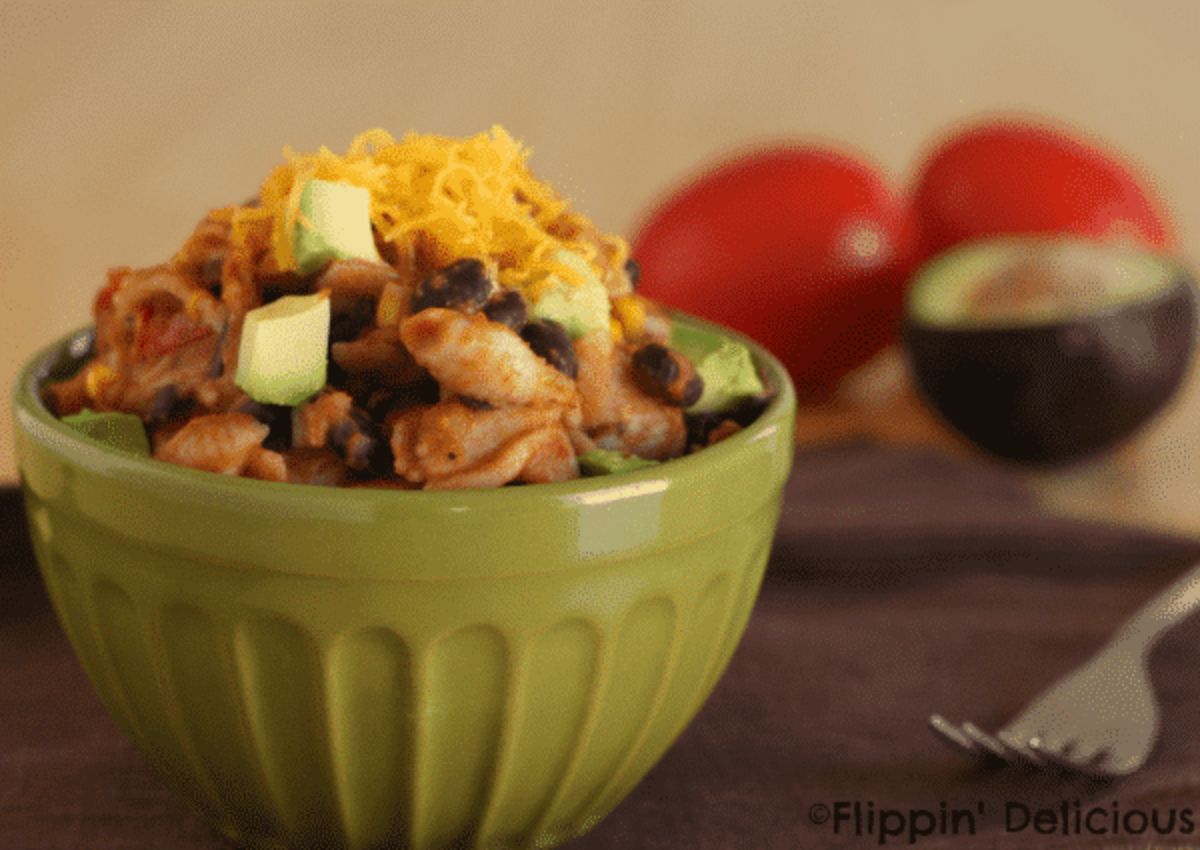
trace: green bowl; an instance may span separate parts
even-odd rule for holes
[[[761,583],[791,462],[795,401],[786,372],[764,349],[751,347],[780,394],[756,423],[712,448],[656,467],[606,477],[490,491],[421,492],[324,488],[224,477],[154,461],[102,445],[58,422],[38,399],[45,377],[80,361],[89,341],[85,330],[42,351],[24,368],[15,392],[16,445],[31,532],[41,571],[63,628],[105,705],[145,756],[214,826],[240,845],[265,848],[546,848],[585,832],[618,804],[667,749],[709,695],[741,637]]]

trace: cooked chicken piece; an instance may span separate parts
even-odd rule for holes
[[[639,412],[633,412],[626,422],[617,425],[605,426],[591,433],[597,447],[635,455],[646,459],[665,460],[680,456],[686,448],[686,429],[680,409],[659,407],[644,408]]]
[[[390,416],[385,426],[390,432],[390,444],[396,474],[408,481],[417,484],[425,479],[415,452],[415,448],[423,415],[429,407],[412,407]]]
[[[549,482],[576,477],[577,473],[569,439],[561,429],[545,428],[526,433],[511,440],[480,464],[451,475],[431,479],[426,484],[426,489],[451,489],[500,487],[515,480]]]
[[[568,405],[575,403],[576,390],[573,381],[536,355],[519,335],[506,326],[490,321],[482,314],[466,315],[449,309],[429,308],[406,318],[400,325],[400,338],[418,363],[427,369],[446,391],[484,401],[497,406],[550,403]]]
[[[230,380],[211,379],[211,367],[216,353],[217,337],[209,336],[188,344],[161,358],[135,362],[125,366],[120,378],[112,388],[116,391],[109,395],[103,388],[99,396],[108,405],[98,404],[98,409],[117,409],[147,417],[161,391],[171,386],[179,399],[196,398],[205,409],[218,409],[223,406],[219,402],[229,396],[223,390],[236,388]]]
[[[288,467],[283,454],[259,447],[251,456],[242,474],[248,477],[270,481],[285,482],[290,479]]]
[[[615,387],[612,378],[616,370],[617,354],[616,346],[609,334],[599,331],[586,335],[575,341],[574,346],[578,367],[576,382],[579,394],[583,428],[592,429],[615,422],[617,416]]]
[[[283,454],[286,461],[287,480],[290,482],[326,486],[339,486],[345,483],[346,466],[336,452],[330,449],[299,448],[289,450]]]
[[[233,407],[228,402],[241,393],[228,377],[213,379],[208,377],[216,354],[217,337],[209,336],[189,343],[162,358],[130,362],[122,367],[115,352],[110,351],[88,363],[69,381],[48,385],[46,392],[49,401],[59,416],[74,412],[85,407],[98,411],[117,410],[133,413],[145,419],[154,418],[163,392],[169,389],[181,405],[188,400],[195,400],[202,411],[219,412]]]
[[[231,225],[228,216],[217,213],[209,215],[200,222],[170,263],[171,268],[184,274],[205,286],[211,286],[220,282],[222,264],[229,247],[231,232]]]
[[[396,472],[407,480],[433,488],[481,485],[445,484],[465,480],[464,476],[476,475],[483,481],[506,475],[496,486],[515,480],[563,480],[577,476],[573,446],[565,421],[574,418],[571,410],[552,405],[511,407],[479,410],[457,401],[445,401],[427,408],[406,411],[393,419],[391,440]],[[529,447],[545,450],[543,455],[522,454]],[[536,440],[526,439],[535,434]]]
[[[156,459],[197,469],[231,475],[242,474],[261,452],[261,444],[270,429],[249,415],[242,413],[223,413],[205,415],[193,418],[154,452]]]
[[[364,470],[371,464],[379,444],[374,434],[375,429],[364,412],[354,407],[352,398],[346,393],[338,390],[326,390],[304,406],[294,409],[292,419],[292,445],[296,448],[331,448],[341,456],[349,468],[359,471]]]
[[[369,375],[376,379],[379,386],[400,387],[420,381],[426,374],[401,342],[396,327],[377,327],[369,330],[361,337],[352,341],[334,343],[331,347],[332,360],[350,375]]]
[[[215,411],[227,411],[234,410],[249,397],[234,382],[232,372],[225,372],[219,377],[205,381],[196,386],[194,394],[195,400],[205,409]]]
[[[131,271],[122,276],[112,295],[111,307],[115,314],[123,319],[133,320],[138,307],[154,300],[166,312],[183,311],[196,325],[206,327],[212,332],[218,332],[224,325],[225,317],[220,301],[194,281],[164,265],[160,265]]]
[[[353,399],[348,394],[338,390],[331,390],[322,393],[312,400],[293,411],[293,430],[292,443],[294,447],[322,448],[327,445],[331,431],[341,423],[349,419],[353,405]]]
[[[668,405],[642,392],[634,380],[630,353],[614,343],[608,335],[601,332],[593,332],[574,342],[579,366],[577,381],[580,395],[583,427],[599,447],[631,453],[645,458],[660,460],[678,456],[685,450],[687,433],[682,409]]]
[[[388,264],[362,259],[333,260],[316,279],[314,285],[315,290],[328,289],[333,293],[340,293],[378,297],[388,283],[400,283],[399,275],[396,270]]]
[[[225,306],[194,280],[169,267],[162,265],[140,270],[111,269],[109,284],[97,299],[94,310],[97,325],[96,356],[82,371],[74,383],[50,390],[57,410],[66,412],[77,403],[98,410],[121,410],[147,417],[161,391],[169,388],[179,400],[197,400],[203,410],[219,411],[236,391],[231,376],[224,371],[222,349],[228,338]],[[77,397],[81,386],[85,399]]]
[[[569,480],[579,477],[577,461],[571,438],[562,429],[556,429],[542,439],[538,449],[525,464],[518,479],[527,483],[546,483]]]
[[[475,410],[459,402],[450,401],[438,404],[428,409],[422,417],[419,437],[413,451],[426,475],[431,478],[452,474],[477,464],[517,435],[547,428],[561,428],[563,410],[553,406],[529,406],[484,410]]]

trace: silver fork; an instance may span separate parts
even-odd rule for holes
[[[1200,564],[1191,569],[1133,615],[1094,657],[1041,694],[1027,708],[993,736],[969,721],[956,726],[937,713],[929,717],[930,728],[947,742],[972,755],[1024,766],[1057,768],[1096,779],[1116,778],[1139,770],[1150,754],[1158,735],[1159,711],[1148,673],[1148,656],[1159,639],[1200,607]]]

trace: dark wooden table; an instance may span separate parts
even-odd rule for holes
[[[768,576],[743,642],[710,701],[658,766],[609,818],[571,846],[575,850],[878,847],[882,836],[813,822],[839,803],[877,810],[973,810],[978,834],[890,838],[885,846],[950,847],[1105,847],[1200,846],[1200,835],[1186,835],[1185,820],[1200,821],[1200,617],[1172,633],[1153,656],[1152,674],[1163,704],[1163,736],[1149,767],[1120,784],[1093,786],[971,765],[933,740],[924,723],[932,710],[997,726],[1034,694],[1089,655],[1120,621],[1200,554],[1200,542],[1050,517],[1038,512],[1012,478],[934,455],[858,446],[804,454],[797,461]],[[226,845],[168,791],[109,719],[76,662],[51,611],[29,552],[18,493],[0,492],[0,848],[19,850],[124,850],[219,850]],[[1176,819],[1172,835],[1076,834],[1070,822],[1075,806],[1105,809],[1094,824],[1141,823],[1136,812]],[[1005,830],[1041,807],[1057,812],[1066,805],[1069,835]]]

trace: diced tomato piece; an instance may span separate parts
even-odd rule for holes
[[[161,357],[171,353],[191,343],[213,334],[213,329],[194,323],[184,313],[176,312],[165,316],[161,314],[154,315],[143,324],[139,335],[137,348],[141,356],[147,358]]]

